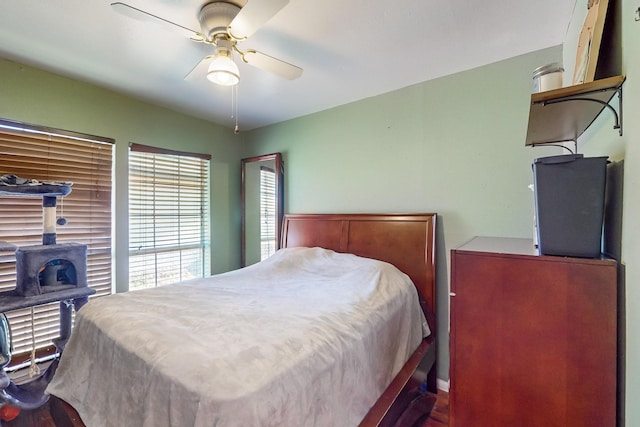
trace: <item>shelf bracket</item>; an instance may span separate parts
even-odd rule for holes
[[[622,116],[622,85],[614,89],[614,94],[618,95],[618,111],[608,102],[584,96],[570,96],[541,102],[543,105],[556,104],[556,103],[574,101],[586,101],[595,102],[610,110],[614,116],[615,123],[614,124],[613,129],[618,129],[620,137],[623,135]],[[581,95],[588,95],[589,93],[602,92],[606,92],[607,88],[603,90],[595,91],[585,93]]]
[[[576,139],[568,139],[564,140],[547,141],[540,143],[531,143],[530,145],[531,147],[542,146],[555,146],[559,147],[568,151],[572,154],[576,154],[578,152],[577,141]],[[573,144],[573,150],[566,145],[565,144],[570,142],[574,143]]]

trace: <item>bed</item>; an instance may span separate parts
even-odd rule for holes
[[[282,249],[264,262],[231,272],[153,289],[94,299],[77,313],[75,327],[48,392],[72,406],[88,426],[208,426],[249,425],[362,426],[393,425],[404,407],[403,396],[418,382],[435,391],[434,255],[435,214],[384,215],[380,214],[285,215],[282,232]]]

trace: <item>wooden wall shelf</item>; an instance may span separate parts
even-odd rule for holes
[[[526,142],[525,146],[532,146],[572,141],[575,142],[602,112],[606,108],[611,111],[615,118],[614,129],[619,129],[619,134],[622,135],[622,85],[625,80],[625,76],[615,76],[587,83],[532,94]],[[617,110],[609,104],[615,94],[618,94],[618,106]]]

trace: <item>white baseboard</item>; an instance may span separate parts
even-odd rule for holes
[[[448,380],[444,381],[446,380],[437,379],[437,389],[445,392],[449,392],[450,383]]]

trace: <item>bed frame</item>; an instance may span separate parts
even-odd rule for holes
[[[409,403],[413,391],[425,382],[429,391],[436,393],[435,302],[435,235],[436,213],[421,214],[293,214],[285,215],[282,231],[282,247],[316,246],[389,262],[397,267],[411,278],[418,291],[420,302],[432,332],[419,346],[361,422],[360,427],[393,426]],[[50,411],[54,419],[64,421],[67,425],[80,427],[84,425],[73,408],[65,402],[52,395]]]
[[[412,389],[425,382],[430,392],[436,393],[435,298],[435,235],[436,213],[424,214],[293,214],[285,215],[282,232],[282,247],[316,246],[340,252],[350,253],[391,263],[410,277],[417,289],[421,305],[430,327],[432,334],[423,341],[366,416],[359,427],[392,426],[409,402],[407,397]]]

